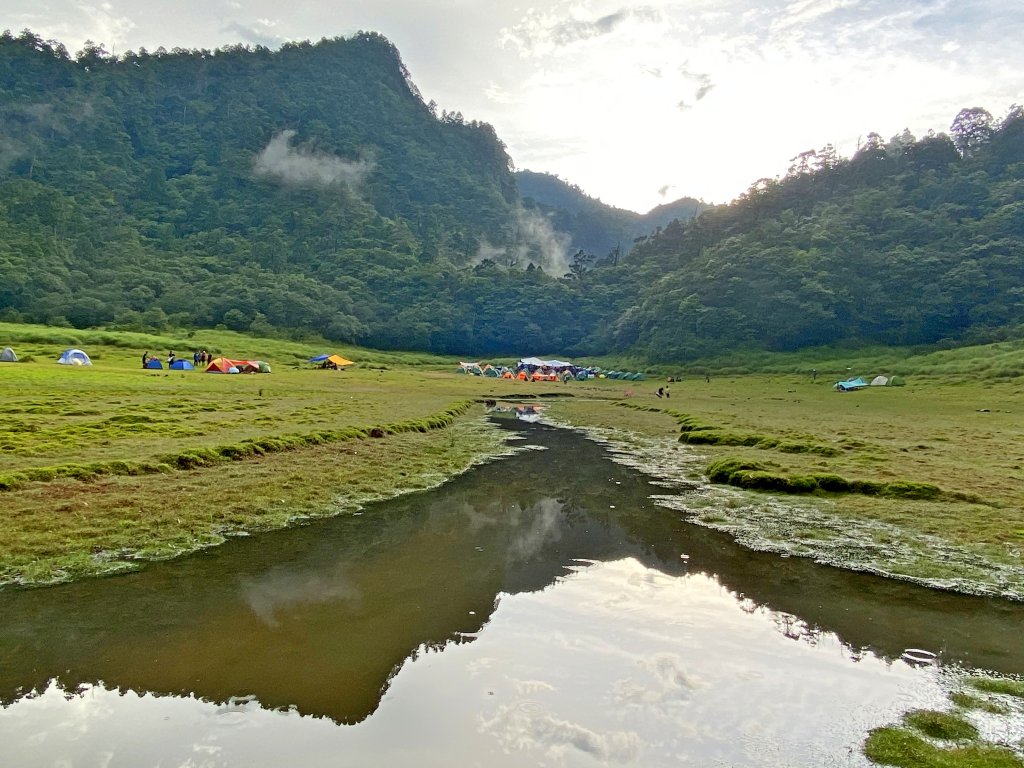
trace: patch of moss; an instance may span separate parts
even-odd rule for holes
[[[1009,713],[1009,708],[1002,704],[978,697],[962,691],[958,691],[950,694],[950,700],[957,706],[963,709],[981,711],[993,714],[1001,715]]]
[[[972,678],[967,681],[969,685],[978,690],[990,693],[1008,695],[1020,698],[1024,698],[1024,680],[1005,678]]]
[[[975,726],[958,715],[951,713],[932,710],[914,710],[906,714],[903,719],[906,725],[934,739],[950,741],[959,741],[976,739],[979,733]]]
[[[1024,762],[1008,749],[988,745],[972,744],[966,746],[946,748],[932,744],[910,729],[894,727],[883,727],[872,731],[864,746],[864,753],[871,762],[903,768],[1024,768]]]

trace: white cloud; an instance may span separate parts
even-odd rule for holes
[[[318,186],[323,187],[338,184],[355,190],[373,167],[372,161],[367,160],[349,161],[336,156],[302,147],[291,147],[291,141],[296,134],[295,130],[285,130],[275,135],[254,160],[254,170],[257,175],[275,178],[286,183],[302,186]]]

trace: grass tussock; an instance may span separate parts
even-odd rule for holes
[[[852,480],[833,474],[790,475],[772,470],[768,465],[758,462],[726,457],[714,461],[708,465],[707,474],[711,482],[730,485],[750,490],[795,494],[827,493],[832,494],[852,493],[900,499],[937,500],[949,495],[940,488],[931,484],[902,481],[883,482],[870,480]]]

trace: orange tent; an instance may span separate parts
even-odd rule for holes
[[[235,368],[239,373],[252,372],[257,372],[260,370],[258,361],[240,360],[234,360],[222,357],[218,357],[211,362],[205,371],[209,373],[220,373],[224,374],[229,373],[231,368]]]

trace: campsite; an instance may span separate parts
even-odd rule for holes
[[[938,353],[902,362],[906,387],[868,387],[849,399],[835,394],[827,378],[773,371],[730,373],[727,360],[708,384],[700,371],[675,378],[671,401],[655,397],[666,374],[637,379],[609,378],[630,366],[591,363],[605,373],[566,383],[458,374],[450,359],[343,349],[361,364],[345,367],[345,376],[326,376],[318,369],[323,349],[222,333],[185,340],[80,332],[78,348],[63,343],[59,329],[31,332],[0,324],[15,346],[37,362],[1,368],[4,399],[17,422],[3,432],[0,475],[6,502],[24,505],[25,514],[47,514],[46,498],[59,487],[73,510],[80,477],[89,481],[88,537],[68,536],[57,550],[41,558],[53,541],[20,544],[0,555],[0,579],[48,581],[56,573],[87,573],[115,566],[82,556],[92,550],[182,551],[201,546],[227,529],[284,525],[297,507],[321,515],[317,493],[302,501],[304,483],[293,483],[285,493],[269,478],[293,472],[303,454],[342,450],[331,441],[398,424],[435,449],[425,454],[446,463],[445,449],[458,448],[460,463],[496,450],[487,437],[479,448],[475,436],[485,401],[545,402],[545,418],[583,428],[612,429],[628,447],[630,434],[680,438],[702,454],[702,468],[724,458],[757,467],[761,478],[834,475],[860,481],[907,483],[933,498],[897,499],[846,493],[840,505],[807,495],[800,503],[826,504],[834,515],[889,520],[912,532],[961,539],[1003,561],[1002,546],[1016,535],[991,510],[1021,503],[1012,447],[1024,429],[1014,404],[1020,385],[998,379],[1001,358],[1016,351],[978,353],[993,376],[976,382],[942,373],[962,366],[963,352]],[[275,360],[272,376],[203,375],[199,370],[152,378],[139,369],[135,350],[198,346],[241,351],[236,360]],[[205,467],[202,474],[269,472],[266,488],[256,482],[244,501],[214,510],[184,490],[192,483],[208,481],[173,471],[175,467]],[[359,499],[390,495],[395,482],[414,482],[417,471],[394,476],[396,458],[353,471],[369,473],[346,487]],[[900,364],[887,358],[820,360],[818,370],[894,371]],[[191,512],[173,525],[150,518],[163,492],[175,492]],[[154,501],[140,506],[151,511],[132,524],[114,523],[126,492],[144,499],[151,485]],[[91,353],[88,376],[66,376],[53,362],[69,348]],[[451,409],[463,414],[435,434],[430,419]],[[251,467],[243,459],[261,454],[274,457]],[[976,448],[967,456],[957,448],[967,438]],[[941,560],[927,571],[942,574],[951,565]],[[221,465],[220,456],[239,457],[241,464]],[[527,358],[497,361],[511,369]],[[784,370],[794,365],[778,357],[771,359]],[[7,542],[25,535],[8,529]],[[373,448],[386,451],[393,438]],[[751,472],[735,476],[748,483]],[[907,504],[920,511],[908,517]]]
[[[70,605],[54,590],[31,590],[3,610],[21,626],[90,627],[74,647],[59,629],[45,650],[68,674],[68,686],[93,678],[159,693],[178,683],[144,663],[127,682],[135,654],[163,655],[167,634],[201,640],[202,653],[178,652],[196,678],[189,690],[221,707],[240,683],[229,660],[240,648],[269,668],[290,663],[273,627],[285,621],[309,643],[324,644],[323,631],[353,647],[369,637],[358,687],[337,664],[304,661],[285,675],[253,685],[262,707],[290,701],[302,712],[349,722],[374,710],[398,662],[434,632],[480,632],[502,605],[584,586],[587,575],[564,581],[561,555],[593,557],[597,545],[610,556],[635,539],[652,571],[631,572],[611,563],[585,569],[633,584],[712,573],[729,588],[711,587],[725,602],[708,628],[760,604],[753,616],[795,614],[857,643],[868,615],[885,622],[885,632],[869,635],[885,662],[866,658],[856,669],[882,688],[906,648],[929,647],[919,628],[945,638],[945,652],[1016,672],[1017,659],[985,655],[1017,630],[1012,606],[996,603],[982,618],[975,593],[1024,600],[1024,572],[1018,562],[1019,524],[1004,511],[1024,507],[1015,447],[1024,434],[1020,383],[1000,374],[1024,349],[1005,345],[921,356],[815,359],[816,381],[806,359],[747,360],[741,372],[727,359],[713,370],[647,370],[643,379],[610,378],[608,371],[638,372],[624,361],[577,361],[596,375],[550,382],[465,374],[451,358],[345,349],[344,375],[320,369],[322,347],[217,332],[191,342],[231,353],[230,361],[268,359],[273,375],[139,370],[138,348],[187,348],[181,339],[122,334],[23,329],[9,344],[31,362],[0,367],[0,392],[9,420],[0,430],[0,489],[6,513],[0,520],[0,602],[21,595],[10,586],[73,581]],[[664,625],[663,609],[648,601],[658,590],[631,591],[632,617],[600,630],[653,632]],[[390,606],[385,624],[356,610],[333,578],[357,561],[366,599]],[[868,386],[848,396],[832,389],[848,367],[862,372],[899,371],[907,386]],[[587,596],[558,611],[569,623],[537,627],[553,635],[594,621],[581,611],[610,588],[598,579]],[[135,642],[92,645],[114,613],[133,621]],[[0,678],[0,694],[26,682],[23,663],[39,651],[23,644]],[[526,557],[520,543],[559,519],[558,547]],[[818,707],[823,716],[850,692],[838,681],[801,692],[830,691]],[[516,585],[552,586],[497,599],[503,567]],[[425,628],[421,608],[441,582],[446,596]],[[892,575],[889,603],[863,603],[878,591],[877,575]],[[573,658],[593,669],[617,669],[612,660],[578,651]],[[68,347],[87,353],[92,365],[56,365]],[[133,701],[95,686],[91,694],[116,709]],[[812,477],[827,478],[835,493],[794,487]],[[738,483],[707,481],[723,461]],[[321,596],[291,606],[292,584]],[[442,516],[468,508],[483,527]],[[715,640],[736,664],[748,650]],[[655,393],[671,377],[673,398],[661,401]],[[949,621],[950,612],[972,617],[967,629]],[[484,362],[514,370],[523,358]],[[502,637],[501,621],[492,618],[488,637]],[[822,607],[818,590],[844,599]],[[322,697],[326,682],[349,697]],[[552,518],[564,500],[575,511]],[[738,612],[731,589],[746,596]],[[822,640],[790,629],[793,639]],[[53,683],[43,698],[64,692]],[[199,559],[186,554],[215,547]]]

